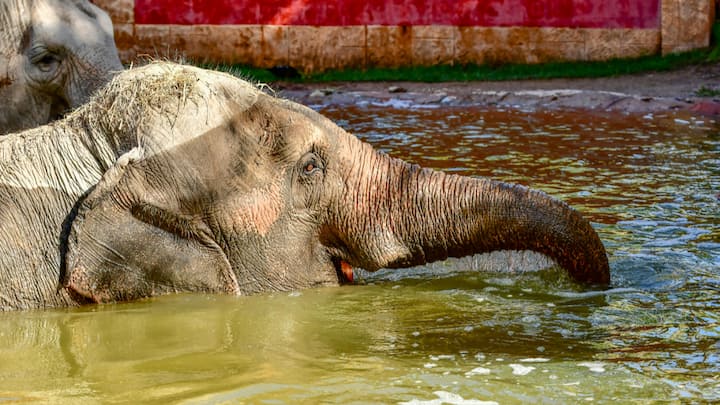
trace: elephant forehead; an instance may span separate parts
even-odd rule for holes
[[[66,43],[70,37],[74,37],[80,43],[104,42],[106,38],[112,36],[112,25],[105,13],[101,9],[90,10],[92,6],[81,1],[75,2],[62,2],[55,0],[44,0],[35,2],[33,13],[34,30],[42,30],[51,36],[46,39],[62,43]]]
[[[100,27],[108,37],[113,37],[113,25],[112,21],[107,13],[102,9],[93,4],[86,0],[76,1],[77,8],[78,6],[85,15],[93,15]]]
[[[319,124],[315,121],[303,115],[291,111],[285,122],[279,124],[283,129],[279,135],[280,139],[276,144],[279,148],[278,152],[282,154],[286,160],[292,162],[298,159],[305,153],[311,151],[320,152],[329,149],[331,140],[325,127]]]
[[[309,148],[311,145],[314,146],[326,148],[329,147],[330,138],[328,137],[328,133],[327,129],[317,123],[312,121],[308,119],[306,122],[308,123],[308,128],[304,131],[309,134],[307,141],[304,148]]]
[[[68,26],[68,21],[67,15],[70,11],[68,4],[60,6],[53,1],[37,1],[34,6],[32,11],[33,27],[34,34],[44,34],[49,39],[59,42],[65,42],[72,33]],[[89,30],[87,24],[80,24],[72,29],[79,30],[78,34],[88,36],[96,33]]]

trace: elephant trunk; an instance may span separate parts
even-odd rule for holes
[[[610,282],[608,261],[603,244],[589,222],[568,205],[545,194],[522,186],[437,172],[369,151],[367,147],[359,159],[365,162],[352,169],[350,187],[358,188],[346,190],[343,204],[346,215],[338,215],[351,233],[340,234],[350,264],[369,269],[407,267],[445,259],[502,250],[530,250],[546,255],[567,271],[575,281],[589,284],[606,285]]]

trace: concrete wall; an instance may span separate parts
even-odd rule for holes
[[[662,0],[662,29],[661,33],[662,41],[661,45],[663,54],[685,51],[709,46],[711,30],[715,17],[715,0]]]
[[[589,61],[675,52],[708,46],[714,13],[714,0],[346,0],[329,2],[314,0],[94,0],[97,4],[109,12],[115,24],[116,41],[124,61],[130,61],[141,55],[165,57],[185,56],[197,61],[235,63],[264,67],[292,66],[303,72],[315,72],[331,69],[445,64],[534,63],[557,61]]]

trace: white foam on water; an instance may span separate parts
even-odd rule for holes
[[[435,391],[434,394],[439,398],[430,400],[423,400],[415,399],[405,402],[400,402],[401,405],[439,405],[443,404],[458,405],[498,405],[498,403],[494,401],[485,401],[474,399],[465,399],[460,395],[444,391]]]
[[[381,101],[375,101],[371,102],[372,105],[378,107],[389,107],[397,109],[405,109],[411,107],[413,101],[407,100],[403,100],[392,98],[387,100]]]
[[[550,360],[546,358],[527,358],[519,360],[520,362],[529,363],[534,363],[549,362]]]
[[[510,364],[510,366],[513,370],[513,374],[523,376],[528,374],[534,370],[535,370],[535,367],[530,366],[526,366],[519,364]]]
[[[444,354],[442,355],[430,355],[430,359],[434,361],[443,360],[453,360],[455,359],[455,355],[449,354]]]
[[[487,368],[481,367],[477,367],[465,373],[466,376],[471,377],[469,376],[480,375],[489,375],[491,372],[491,370]]]
[[[630,293],[637,292],[641,290],[634,288],[614,288],[609,290],[597,291],[575,292],[563,291],[551,292],[551,294],[564,298],[574,298],[581,299],[594,297],[604,295],[610,295]]]
[[[600,362],[583,362],[578,364],[581,366],[587,367],[590,371],[598,373],[603,373],[606,371],[604,367],[604,364]]]
[[[379,101],[372,101],[368,103],[374,107],[387,107],[397,109],[436,109],[440,107],[440,104],[434,103],[418,103],[410,100],[391,98],[391,99]]]

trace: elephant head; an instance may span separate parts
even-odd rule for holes
[[[92,93],[109,81],[114,73],[123,69],[114,43],[112,22],[105,12],[86,0],[4,0],[0,5],[0,97],[4,101],[0,110],[0,135],[45,124],[86,102]]]
[[[123,300],[174,291],[216,291],[246,294],[340,284],[346,280],[352,265],[369,270],[407,267],[452,257],[499,250],[532,250],[549,256],[579,282],[595,285],[609,284],[608,262],[603,245],[588,221],[566,204],[538,191],[489,179],[464,177],[421,168],[378,152],[315,111],[295,103],[267,95],[240,80],[222,74],[185,68],[203,78],[223,84],[200,102],[186,103],[176,118],[151,121],[140,136],[139,146],[122,156],[79,206],[70,231],[65,284],[74,292],[95,301]],[[198,111],[210,110],[213,117],[224,116],[205,130]]]

